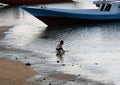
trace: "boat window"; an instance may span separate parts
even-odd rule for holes
[[[105,6],[105,4],[102,4],[100,11],[104,11],[103,10]]]
[[[112,5],[111,4],[107,4],[105,10],[103,11],[110,11]]]

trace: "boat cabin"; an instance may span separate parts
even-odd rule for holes
[[[100,8],[100,11],[110,11],[110,10],[112,6],[112,4],[105,3],[107,4],[102,4]]]
[[[120,2],[114,2],[110,1],[112,2],[108,2],[104,3],[106,2],[100,4],[100,8],[99,6],[100,11],[107,12],[116,13],[120,13]]]

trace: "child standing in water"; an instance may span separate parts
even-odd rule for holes
[[[64,52],[62,45],[63,47],[64,41],[62,39],[59,44],[56,46],[56,51],[57,49],[58,53],[61,53],[61,50],[64,55],[65,50]]]
[[[63,55],[65,51],[64,52],[62,45],[63,47],[64,41],[62,39],[60,42],[56,47],[57,52],[56,55],[58,58],[59,59],[61,60],[57,60],[57,64],[58,63],[61,61],[63,64]]]

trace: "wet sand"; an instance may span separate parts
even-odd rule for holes
[[[35,75],[36,71],[31,68],[30,67],[25,65],[22,63],[18,61],[15,61],[6,59],[0,58],[0,69],[1,67],[0,72],[0,85],[36,85],[25,80],[28,78],[33,77],[31,76]]]
[[[15,60],[11,60],[3,58],[0,58],[0,85],[34,85],[36,84],[27,81],[27,79],[35,75],[36,73],[36,71],[30,67],[28,66],[27,66],[19,61]],[[9,30],[11,28],[9,27],[0,27],[0,39],[3,39],[5,36],[4,32]],[[9,50],[3,46],[0,46],[0,51]]]

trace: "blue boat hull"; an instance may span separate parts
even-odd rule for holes
[[[40,8],[35,8],[29,7],[29,8],[25,6],[25,7],[23,6],[22,8],[30,13],[34,16],[41,20],[49,26],[50,25],[57,25],[64,24],[79,23],[89,23],[93,22],[91,23],[96,22],[94,23],[99,22],[104,22],[115,21],[119,21],[120,19],[120,14],[107,14],[109,13],[104,14],[100,12],[101,13],[95,13],[97,12],[96,8],[95,10],[89,10],[91,11],[87,10],[81,10],[83,11],[79,10],[70,10],[60,9],[56,9]],[[92,13],[89,13],[90,12]]]
[[[63,25],[74,24],[82,24],[95,23],[108,23],[115,22],[119,22],[120,20],[116,19],[112,20],[103,20],[105,21],[101,20],[97,20],[87,19],[77,19],[67,18],[63,18],[55,17],[57,18],[53,17],[42,17],[36,16],[37,18],[44,22],[49,26]]]

